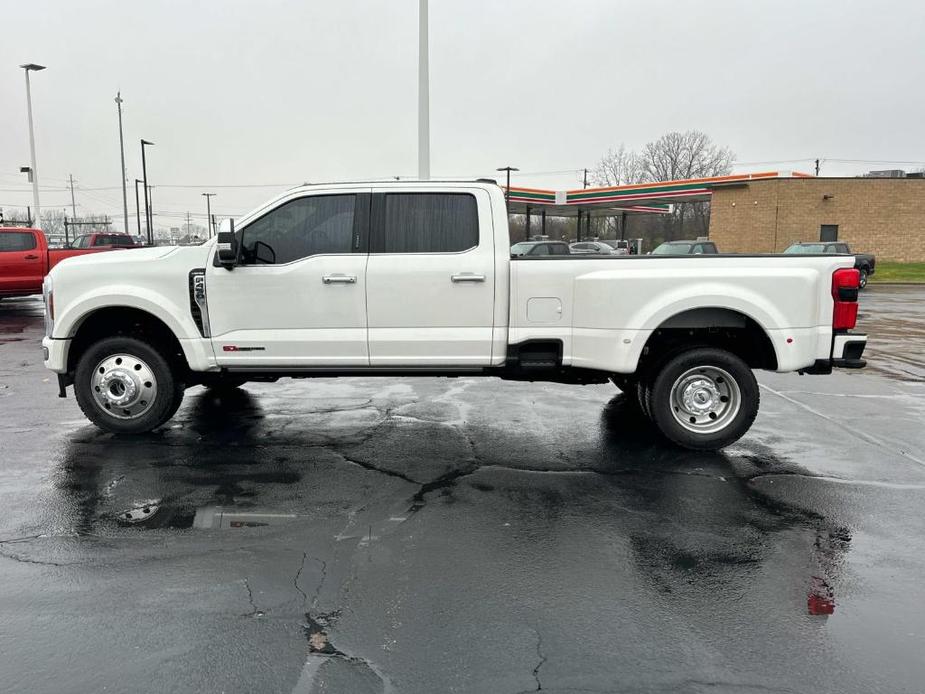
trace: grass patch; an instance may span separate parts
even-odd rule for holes
[[[869,283],[925,283],[925,263],[904,263],[884,261],[878,261],[876,265],[875,272],[869,279]]]

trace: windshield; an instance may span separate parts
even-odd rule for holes
[[[819,254],[824,253],[825,246],[821,243],[816,244],[793,244],[784,251],[785,254]]]
[[[687,243],[664,243],[652,250],[652,254],[688,254],[691,248],[691,244]]]
[[[509,252],[513,255],[522,255],[528,253],[535,244],[527,242],[522,242],[514,244],[511,248]]]

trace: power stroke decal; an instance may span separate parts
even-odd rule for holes
[[[247,352],[264,351],[267,349],[262,346],[258,346],[246,347],[234,345],[223,345],[221,349],[225,352]]]

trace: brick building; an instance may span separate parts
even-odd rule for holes
[[[836,240],[847,242],[853,251],[873,253],[880,260],[907,262],[925,262],[925,178],[828,178],[796,177],[756,179],[713,184],[709,235],[722,252],[744,253],[780,252],[793,242],[803,241]]]

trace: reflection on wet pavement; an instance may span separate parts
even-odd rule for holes
[[[6,477],[0,549],[0,596],[7,610],[11,688],[99,690],[141,680],[154,689],[317,692],[444,691],[905,691],[924,675],[916,633],[925,633],[920,605],[925,472],[883,426],[870,433],[862,426],[887,412],[895,428],[917,407],[912,384],[853,373],[829,377],[763,376],[763,410],[752,434],[723,453],[692,453],[665,446],[619,392],[609,387],[578,388],[474,379],[351,379],[253,384],[221,397],[195,387],[172,423],[145,437],[120,437],[100,432],[81,421],[72,399],[57,401],[34,352],[42,321],[24,308],[10,319],[21,342],[0,344],[29,368],[0,367],[0,384],[8,384],[18,405],[2,398]],[[837,401],[854,409],[823,418],[830,405],[825,390],[871,396]],[[886,667],[876,643],[887,644],[904,667]],[[42,660],[46,652],[68,653],[67,672]],[[59,635],[37,626],[49,618],[66,627]],[[883,341],[874,360],[889,364],[889,344]],[[853,427],[866,438],[834,441]]]
[[[919,286],[883,286],[871,285],[861,294],[858,329],[869,333],[869,341],[865,356],[868,360],[868,368],[888,376],[904,380],[925,381],[925,324],[923,303],[925,291]]]

